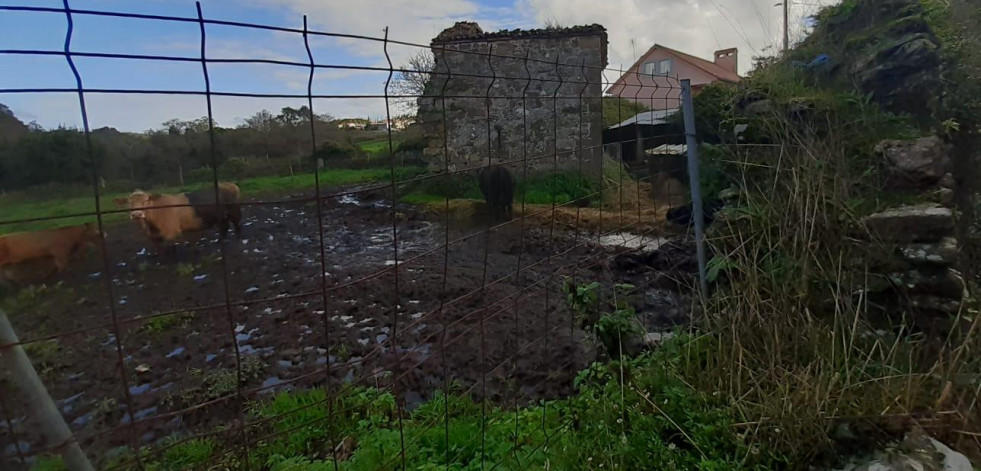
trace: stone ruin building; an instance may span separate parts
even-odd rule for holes
[[[599,175],[602,163],[602,113],[603,69],[607,64],[607,35],[604,27],[596,25],[552,29],[503,31],[486,34],[476,23],[460,22],[437,35],[431,45],[436,65],[422,97],[418,99],[418,124],[428,138],[424,153],[432,171],[476,169],[489,163],[507,163],[513,172],[522,171],[525,163],[528,171],[575,170],[581,168],[585,175]]]

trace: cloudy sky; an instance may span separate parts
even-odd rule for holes
[[[531,28],[550,21],[565,25],[600,23],[608,29],[610,68],[628,67],[655,42],[710,59],[716,49],[739,47],[741,72],[749,71],[752,56],[773,54],[781,44],[781,9],[773,0],[206,0],[201,3],[205,18],[300,28],[305,13],[313,30],[381,37],[387,25],[391,39],[423,44],[457,20],[477,21],[484,30]],[[64,13],[0,10],[0,100],[25,121],[36,121],[44,127],[80,125],[77,97],[67,93],[24,94],[8,92],[13,89],[75,87],[74,79],[63,56],[28,56],[1,52],[12,50],[63,50],[67,23]],[[72,51],[199,57],[200,35],[197,23],[152,21],[76,14]],[[86,88],[203,90],[204,84],[200,63],[88,58],[75,58]],[[171,118],[190,119],[207,114],[203,96],[90,94],[86,96],[92,128],[110,126],[127,131],[143,131]],[[269,59],[307,62],[302,36],[288,33],[208,25],[208,58]],[[213,91],[291,94],[305,94],[308,69],[288,66],[244,64],[210,64],[209,69]],[[320,37],[310,42],[316,63],[355,66],[387,66],[381,41]],[[387,72],[318,69],[313,93],[324,95],[383,95]],[[72,9],[128,12],[197,18],[193,0],[71,0]],[[215,97],[214,112],[220,125],[234,126],[261,108],[272,110],[305,104],[305,99]],[[331,98],[314,101],[315,111],[339,117],[384,117],[384,99]],[[809,14],[836,0],[801,0],[791,3],[792,37],[802,37]],[[0,0],[0,6],[62,7],[61,0]],[[389,46],[389,52],[397,66],[418,49],[405,46]]]

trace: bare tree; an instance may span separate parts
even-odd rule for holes
[[[390,90],[395,97],[393,102],[398,111],[396,114],[415,114],[417,98],[425,93],[425,89],[435,67],[435,58],[430,50],[419,50],[407,59],[406,63],[400,67],[403,71],[396,74],[393,79]]]

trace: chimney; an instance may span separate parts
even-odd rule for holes
[[[714,63],[723,69],[730,72],[738,74],[738,48],[731,48],[722,50],[716,51],[714,55]]]

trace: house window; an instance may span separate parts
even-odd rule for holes
[[[648,62],[644,64],[643,69],[643,74],[647,75],[651,75],[655,74],[656,70],[655,68],[656,64],[655,62]]]
[[[657,73],[663,75],[667,75],[672,73],[672,63],[671,59],[665,59],[667,60],[662,60],[658,62],[658,68]]]

